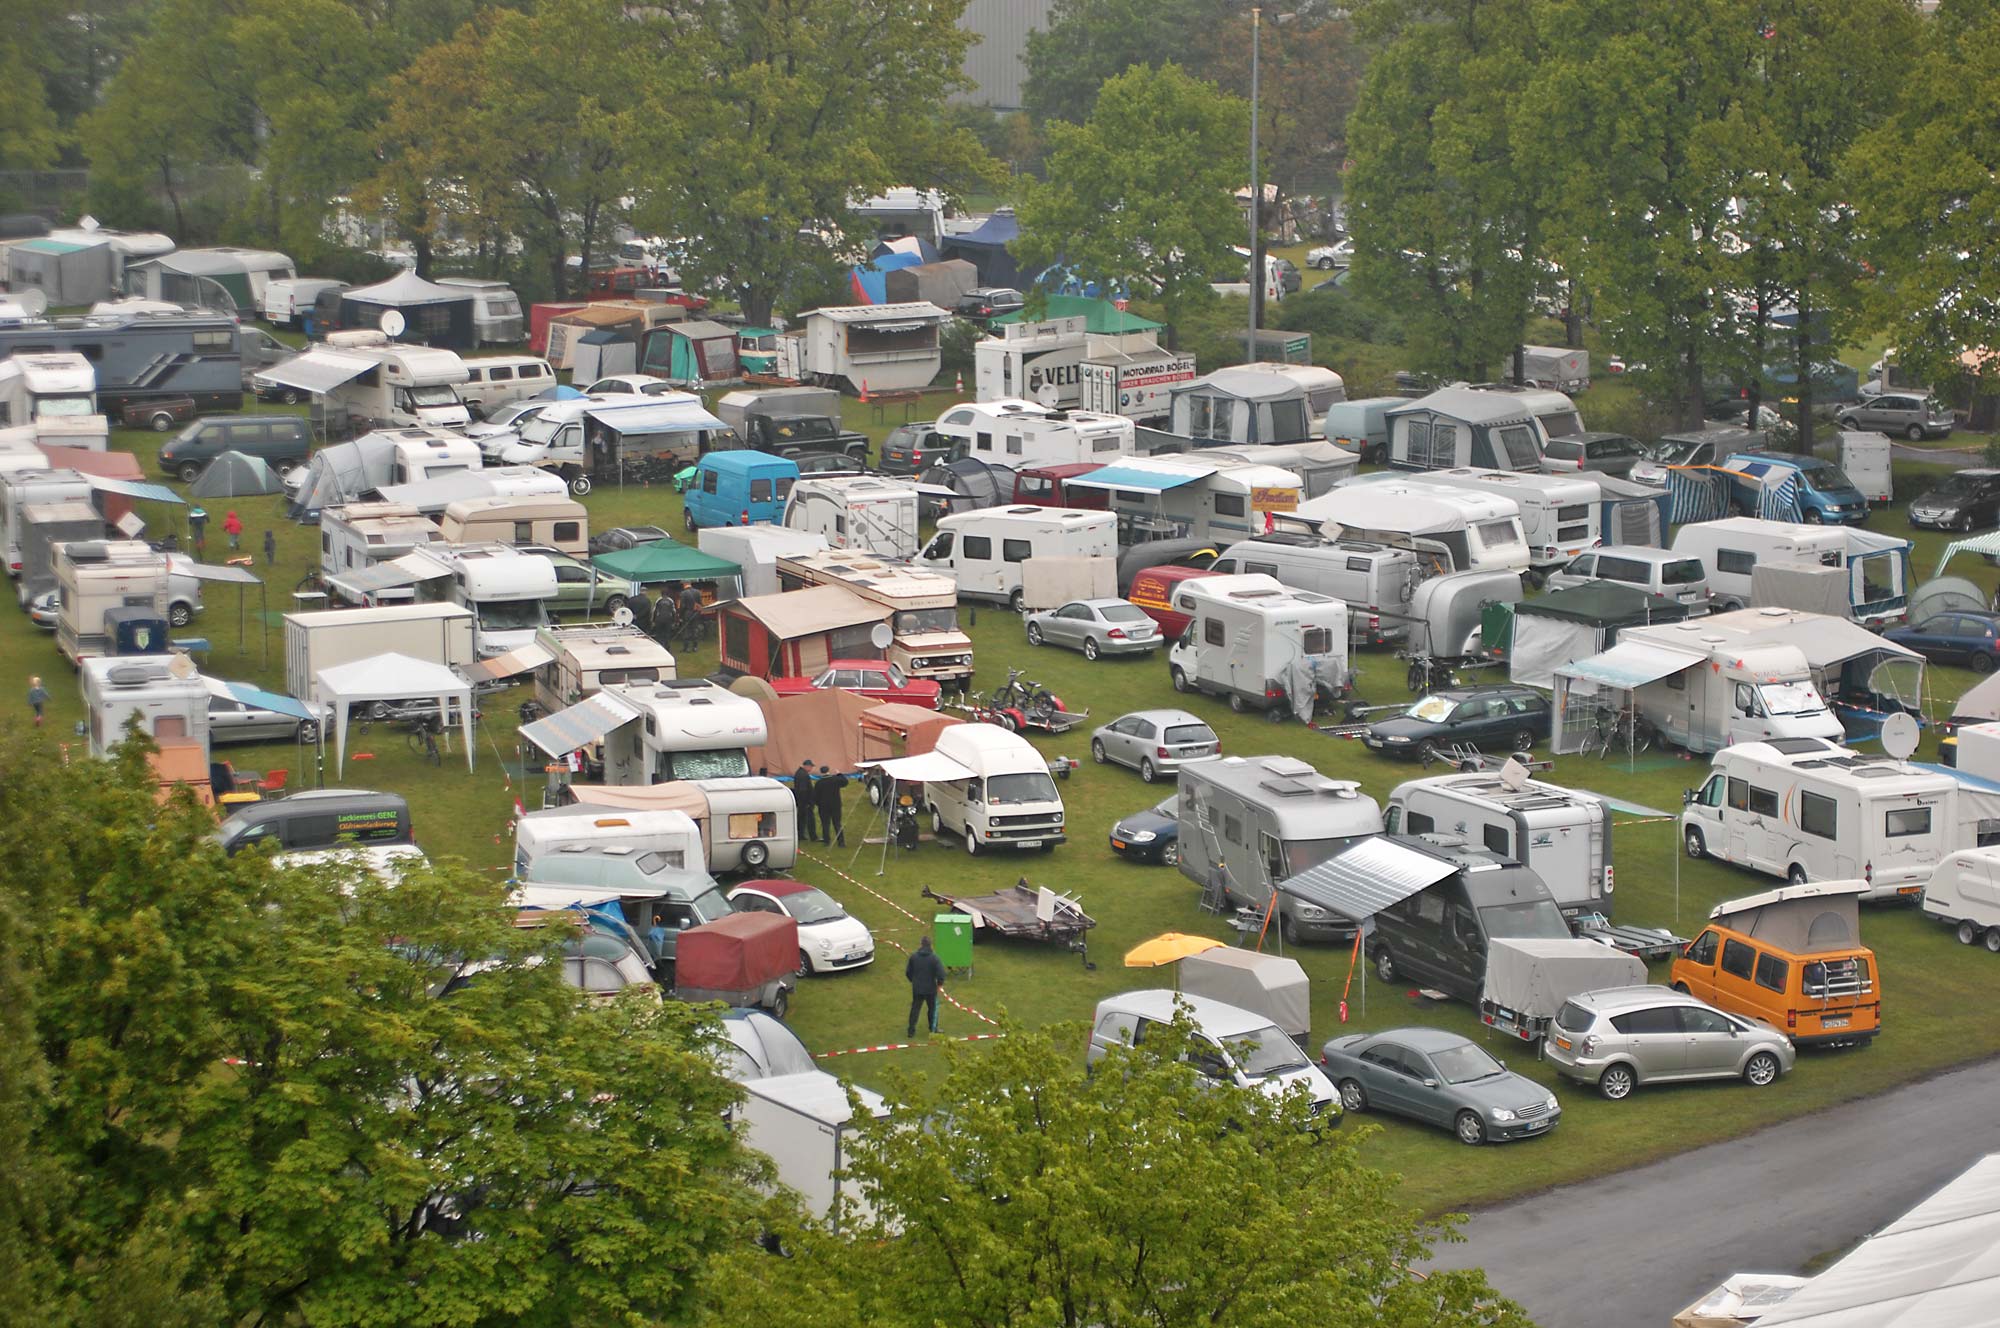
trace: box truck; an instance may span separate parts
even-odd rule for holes
[[[397,653],[459,670],[476,661],[473,613],[460,605],[436,603],[315,611],[285,615],[286,685],[290,694],[309,703],[319,702],[318,675],[323,669],[388,653]]]

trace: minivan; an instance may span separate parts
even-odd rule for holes
[[[1811,524],[1864,524],[1871,513],[1867,499],[1837,465],[1824,459],[1760,451],[1731,453],[1722,463],[1723,468],[1749,478],[1749,482],[1733,480],[1731,486],[1734,499],[1744,515],[1758,515],[1759,492],[1769,478],[1782,479],[1788,470],[1797,476],[1797,501],[1802,520]]]
[[[350,845],[415,844],[408,801],[400,795],[383,792],[338,788],[303,791],[279,800],[254,803],[224,818],[214,835],[228,856],[257,845],[268,845],[284,853],[330,849]]]
[[[1686,604],[1705,607],[1711,598],[1706,569],[1701,558],[1667,549],[1642,546],[1605,546],[1587,551],[1547,576],[1546,585],[1550,591],[1577,587],[1596,581],[1614,582]]]
[[[1905,437],[1911,440],[1949,437],[1955,426],[1954,417],[1931,396],[1899,391],[1867,397],[1840,410],[1836,415],[1837,427],[1847,430],[1871,430]]]
[[[485,419],[503,407],[538,395],[557,385],[555,372],[546,360],[525,354],[466,358],[463,362],[468,374],[466,381],[458,385],[459,395],[475,421]]]
[[[1671,965],[1670,984],[1730,1013],[1762,1021],[1782,1030],[1797,1045],[1852,1045],[1870,1040],[1881,1031],[1881,996],[1874,952],[1860,944],[1858,898],[1869,888],[1862,880],[1795,884],[1719,905],[1710,912],[1710,923]]]
[[[192,483],[215,457],[233,450],[264,461],[273,471],[281,474],[306,463],[313,438],[307,419],[296,415],[244,416],[207,416],[191,423],[162,447],[159,456],[160,469],[168,476]]]
[[[1370,950],[1379,980],[1431,986],[1474,1006],[1481,999],[1491,939],[1569,939],[1571,932],[1554,897],[1537,873],[1484,849],[1416,837],[1387,835],[1358,841],[1329,864],[1381,877],[1400,868],[1436,882],[1376,912]]]
[[[1206,1080],[1280,1096],[1300,1083],[1309,1091],[1315,1126],[1340,1116],[1341,1108],[1334,1085],[1289,1036],[1266,1016],[1206,997],[1161,988],[1118,994],[1099,1002],[1094,1013],[1086,1063],[1094,1067],[1115,1050],[1143,1046],[1152,1030],[1171,1024],[1183,1006],[1193,1030],[1187,1059]]]
[[[1731,1015],[1685,993],[1654,985],[1639,985],[1581,993],[1570,998],[1558,1010],[1543,1051],[1558,1073],[1581,1083],[1594,1084],[1607,1099],[1622,1100],[1642,1083],[1738,1078],[1754,1087],[1767,1087],[1795,1066],[1796,1052],[1789,1039],[1766,1023]]]

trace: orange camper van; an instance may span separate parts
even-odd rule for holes
[[[1870,887],[1865,881],[1835,881],[1791,885],[1718,905],[1710,914],[1710,923],[1672,964],[1671,985],[1733,1013],[1760,1020],[1785,1032],[1798,1046],[1858,1044],[1877,1036],[1881,1026],[1881,989],[1874,954],[1859,942],[1859,899]]]

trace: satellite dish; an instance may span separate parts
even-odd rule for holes
[[[611,622],[616,626],[623,627],[630,626],[636,619],[631,608],[622,604],[611,612]]]
[[[378,326],[385,335],[393,339],[401,336],[407,328],[406,317],[398,310],[390,309],[381,314]]]
[[[191,656],[185,653],[175,653],[170,656],[167,666],[168,672],[177,679],[188,679],[196,676],[198,670]]]
[[[894,634],[889,624],[885,622],[877,622],[872,627],[870,633],[870,642],[875,648],[886,650],[893,642]]]
[[[1907,759],[1916,749],[1919,739],[1919,727],[1915,719],[1907,713],[1899,712],[1889,716],[1884,722],[1881,729],[1881,740],[1885,751],[1897,760]]]
[[[39,317],[47,311],[48,301],[45,291],[35,288],[29,288],[14,294],[13,299],[21,308],[27,317]]]
[[[1035,398],[1041,404],[1052,409],[1060,405],[1061,398],[1061,390],[1057,385],[1051,382],[1045,382],[1035,390]]]
[[[1511,757],[1500,767],[1499,776],[1502,783],[1509,791],[1519,792],[1529,779],[1529,770],[1519,761]]]

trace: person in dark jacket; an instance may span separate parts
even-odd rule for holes
[[[933,950],[930,936],[925,935],[906,963],[906,977],[911,986],[912,996],[906,1036],[914,1038],[919,1008],[927,1008],[929,1033],[937,1033],[937,1001],[944,988],[947,975],[945,965]]]
[[[846,774],[832,772],[828,766],[822,764],[814,784],[814,801],[817,812],[820,841],[823,845],[837,842],[838,846],[845,847],[843,816],[843,791],[848,781]]]
[[[632,615],[632,625],[642,632],[650,632],[654,610],[652,601],[641,586],[625,603]]]
[[[677,629],[681,640],[681,647],[684,652],[692,652],[700,643],[702,620],[702,598],[700,590],[690,582],[679,593],[676,604],[678,615]]]
[[[812,763],[807,759],[793,774],[792,782],[798,822],[797,831],[798,842],[804,844],[816,839],[812,771]]]

